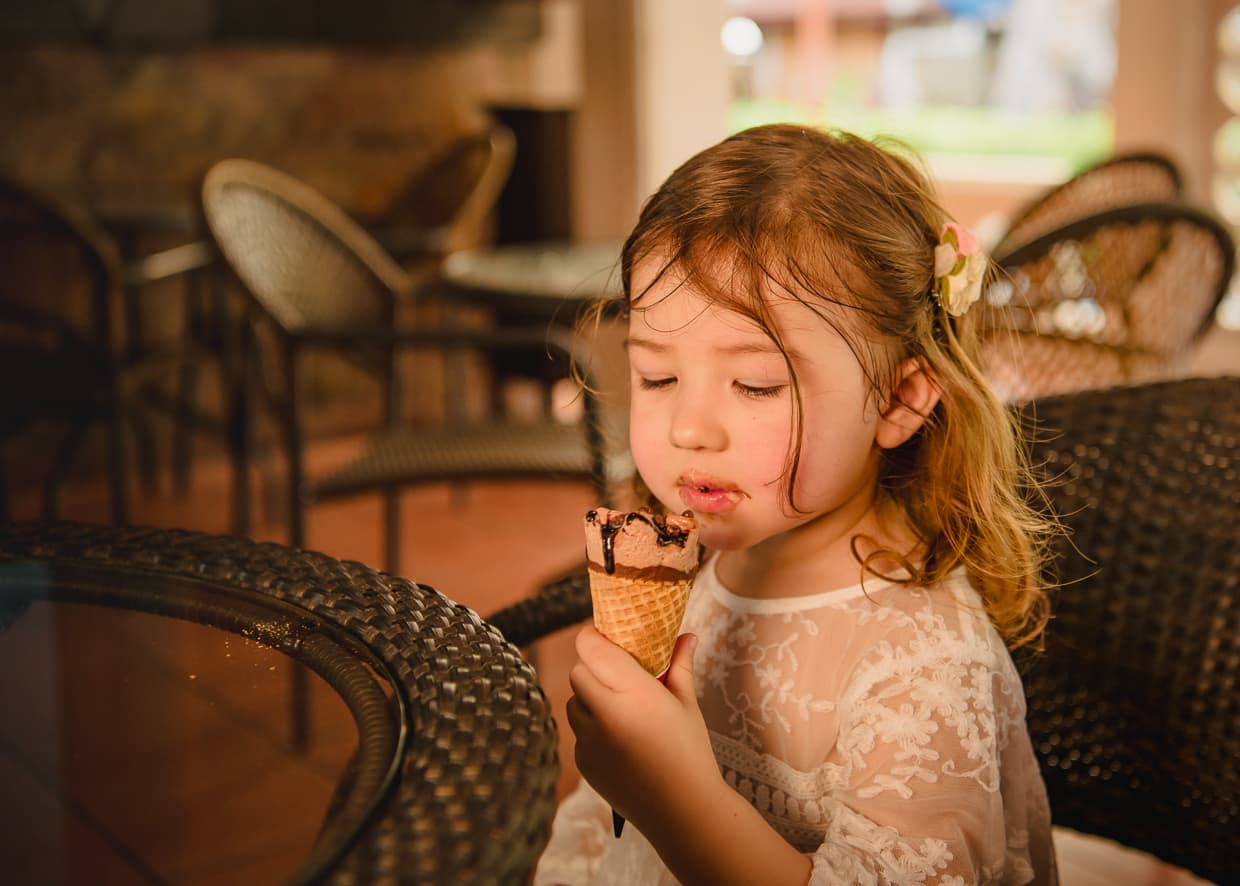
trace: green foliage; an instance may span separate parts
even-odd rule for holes
[[[836,103],[829,109],[808,109],[787,101],[735,100],[729,110],[730,132],[769,122],[801,122],[849,130],[868,137],[882,134],[895,136],[924,154],[955,154],[1062,158],[1074,170],[1111,155],[1113,144],[1113,124],[1108,110],[1094,110],[1076,113],[1044,113],[1016,116],[985,106],[922,106],[905,110],[868,109],[853,103]]]

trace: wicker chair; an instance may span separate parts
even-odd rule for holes
[[[1235,264],[1235,246],[1228,232],[1211,216],[1181,204],[1140,204],[1095,214],[1050,232],[1017,249],[1001,261],[999,279],[988,288],[983,313],[986,371],[1001,394],[1015,401],[1074,390],[1151,381],[1180,375],[1227,289]]]
[[[275,353],[265,352],[279,376],[261,387],[263,399],[278,417],[288,461],[287,500],[292,544],[304,545],[306,507],[317,501],[370,491],[385,493],[386,566],[399,575],[399,490],[416,484],[486,478],[532,478],[581,482],[603,476],[589,400],[583,425],[567,425],[550,420],[530,425],[495,423],[434,428],[412,428],[401,422],[398,354],[410,350],[442,352],[515,349],[572,354],[576,346],[565,329],[545,327],[488,331],[440,328],[416,329],[398,326],[398,309],[414,297],[413,282],[374,239],[324,196],[277,170],[248,160],[223,160],[209,171],[203,184],[203,207],[212,236],[249,296],[250,308]],[[305,469],[306,434],[298,392],[298,358],[318,348],[343,356],[378,378],[383,405],[382,426],[357,458],[326,475],[310,478]],[[243,449],[248,432],[239,435]]]
[[[1182,176],[1174,162],[1164,155],[1145,152],[1118,155],[1084,169],[1065,182],[1048,190],[1018,211],[992,252],[999,260],[1020,246],[1076,220],[1108,210],[1139,203],[1180,201],[1182,191]]]
[[[1067,394],[1033,401],[1022,409],[1031,431],[1032,458],[1045,477],[1051,502],[1070,534],[1057,544],[1051,577],[1053,614],[1042,655],[1018,655],[1028,701],[1028,725],[1046,779],[1054,823],[1118,841],[1222,883],[1240,882],[1240,520],[1240,378],[1179,380]],[[488,618],[518,647],[590,617],[591,604],[583,570]]]
[[[369,229],[406,271],[420,281],[437,284],[443,262],[453,252],[488,247],[493,241],[493,232],[488,226],[501,194],[512,173],[517,148],[515,134],[506,126],[494,120],[489,126],[456,137],[438,150],[391,202],[388,210]],[[491,320],[434,284],[420,288],[418,310],[419,322],[485,325],[494,325]],[[532,364],[561,378],[565,369],[561,361],[548,361],[533,353],[513,352],[488,355],[487,367],[492,379],[486,406],[494,410],[499,404],[502,378],[514,374],[509,362],[520,366]],[[463,354],[448,356],[445,369],[449,403],[458,404],[464,400],[466,364]]]
[[[457,137],[435,154],[391,203],[390,209],[370,227],[381,244],[399,262],[436,261],[455,250],[479,246],[482,230],[512,172],[517,142],[510,129],[497,122],[488,127]]]
[[[459,137],[435,154],[381,216],[370,221],[366,228],[407,273],[431,278],[450,251],[478,245],[484,235],[485,222],[511,172],[516,140],[509,129],[497,123]],[[208,239],[168,249],[147,257],[131,268],[131,286],[139,287],[161,277],[184,276],[188,290],[186,344],[217,359],[225,373],[237,370],[236,345],[231,316],[215,276],[215,247]],[[182,493],[188,488],[192,457],[192,437],[198,426],[226,438],[235,431],[227,421],[201,411],[197,403],[198,363],[187,363],[172,397],[160,394],[176,411],[173,446],[176,487]],[[235,530],[247,535],[250,516],[243,504],[236,503]],[[428,311],[423,304],[419,315],[428,318],[444,311]],[[248,481],[242,477],[239,498],[246,498]],[[233,380],[225,375],[225,386],[232,386]]]
[[[92,424],[105,423],[108,429],[107,460],[113,522],[124,524],[128,515],[128,465],[126,455],[126,397],[121,356],[113,344],[113,311],[120,303],[122,281],[120,257],[115,244],[82,209],[15,182],[0,179],[0,265],[5,270],[0,295],[0,438],[14,439],[25,434],[39,421],[50,419],[65,427],[56,448],[43,490],[45,516],[55,516],[60,488]],[[7,516],[8,502],[0,482],[0,518]]]
[[[1180,380],[1039,399],[1026,410],[1038,429],[1032,453],[1046,475],[1053,504],[1072,534],[1057,547],[1058,588],[1051,593],[1053,618],[1047,630],[1044,655],[1018,660],[1024,675],[1030,730],[1044,771],[1055,823],[1138,848],[1221,884],[1240,881],[1240,378]]]

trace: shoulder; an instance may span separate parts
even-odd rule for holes
[[[940,644],[958,642],[983,648],[990,648],[994,641],[1002,642],[991,625],[982,598],[972,584],[964,570],[960,569],[950,574],[943,582],[930,586],[891,582],[884,582],[872,591],[862,594],[854,603],[855,616],[859,621],[880,626],[879,635],[890,642],[922,642],[928,639],[938,640]]]
[[[865,645],[847,683],[846,693],[855,697],[871,693],[880,685],[889,690],[894,682],[932,681],[952,686],[986,684],[1006,693],[1020,681],[1002,640],[990,622],[981,599],[962,570],[934,587],[891,585],[858,606],[857,619],[871,626]]]

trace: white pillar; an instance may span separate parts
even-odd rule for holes
[[[583,0],[585,95],[577,110],[574,136],[573,223],[575,237],[583,241],[623,238],[634,225],[641,203],[678,164],[725,135],[730,89],[728,61],[720,43],[720,28],[726,16],[726,0]]]
[[[1208,204],[1210,180],[1213,170],[1212,137],[1227,116],[1214,87],[1219,56],[1216,30],[1223,15],[1234,3],[1229,0],[1194,0],[1182,4],[1162,0],[1118,0],[1118,63],[1113,93],[1116,152],[1149,149],[1165,152],[1183,167],[1191,199]]]
[[[727,16],[726,0],[637,0],[636,28],[636,102],[638,141],[637,183],[642,200],[658,187],[670,172],[695,153],[725,137],[731,80],[729,62],[720,40],[721,27]]]

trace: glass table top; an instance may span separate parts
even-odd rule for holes
[[[537,242],[525,244],[511,244],[488,249],[462,251],[449,255],[442,265],[441,274],[448,283],[501,304],[507,299],[531,304],[532,309],[550,310],[547,305],[539,306],[540,301],[555,305],[561,302],[579,302],[619,295],[622,291],[620,275],[620,244],[611,242],[583,244],[563,242]]]
[[[253,638],[188,619],[118,607],[36,599],[19,603],[0,595],[0,600],[0,711],[0,837],[0,854],[14,883],[274,883],[307,881],[342,848],[362,822],[340,800],[353,787],[360,729],[348,705],[332,686],[303,664]],[[391,683],[359,662],[357,670],[388,703],[393,724],[398,714]],[[304,705],[305,736],[297,737],[298,706]],[[363,802],[373,806],[386,786],[379,784]],[[390,735],[386,750],[391,764],[397,749]]]

